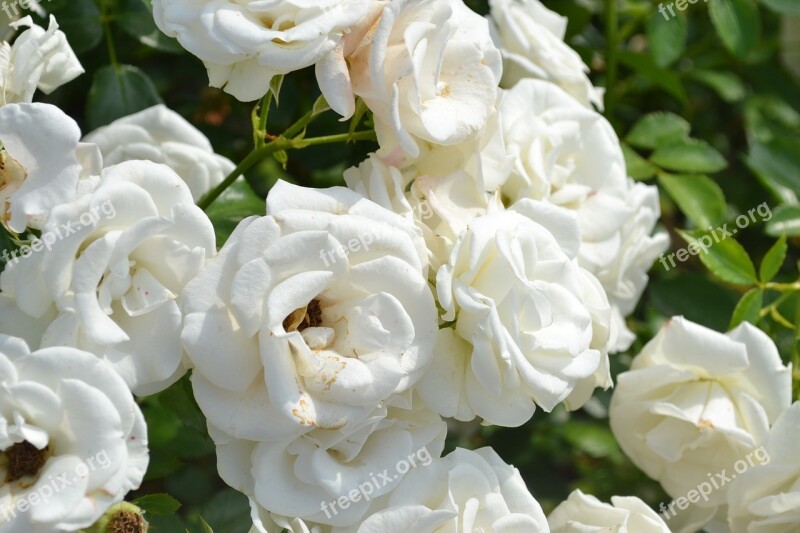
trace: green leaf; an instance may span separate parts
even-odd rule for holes
[[[753,288],[746,292],[738,302],[732,316],[728,329],[732,329],[736,327],[741,323],[745,321],[755,325],[759,319],[759,315],[763,302],[763,291],[757,288]]]
[[[123,65],[116,67],[109,65],[99,69],[95,74],[89,93],[87,103],[87,121],[89,130],[93,130],[117,119],[145,109],[162,102],[151,80],[138,68],[128,65]]]
[[[688,33],[688,24],[687,17],[680,13],[666,21],[662,13],[654,12],[647,24],[647,34],[650,51],[657,65],[663,67],[671,65],[682,55],[685,49]]]
[[[717,172],[726,168],[727,163],[721,154],[705,142],[697,139],[684,139],[667,145],[660,146],[650,157],[651,162],[665,169],[682,172],[712,173]]]
[[[783,205],[776,208],[771,219],[767,223],[765,230],[767,234],[773,237],[778,237],[784,234],[791,237],[800,236],[800,206],[796,205]]]
[[[101,41],[103,36],[102,17],[99,9],[93,0],[48,0],[47,10],[56,17],[60,30],[64,32],[70,45],[77,55],[94,49]]]
[[[151,10],[146,3],[141,0],[117,0],[121,3],[112,13],[114,22],[125,32],[147,46],[169,53],[180,54],[186,52],[176,39],[171,38],[161,32],[155,24]]]
[[[722,280],[736,285],[751,285],[758,282],[754,265],[748,254],[741,245],[731,237],[720,237],[719,232],[715,232],[720,239],[718,243],[713,235],[707,232],[678,230],[679,235],[688,243],[693,243],[698,249],[697,255],[710,271]],[[735,228],[732,233],[736,232]]]
[[[708,5],[711,19],[716,30],[726,48],[738,57],[743,57],[756,48],[759,41],[761,29],[759,10],[753,0],[711,0]]]
[[[167,515],[174,514],[181,506],[180,502],[168,494],[162,493],[150,494],[137,499],[132,502],[146,512],[155,515]]]
[[[765,283],[771,281],[776,276],[784,262],[788,250],[787,237],[784,233],[767,253],[763,259],[759,271],[760,280]]]
[[[626,141],[633,146],[646,149],[654,149],[662,145],[685,139],[690,131],[690,124],[683,118],[671,113],[656,112],[646,115],[635,124],[627,136]]]
[[[800,194],[800,143],[789,139],[775,139],[767,143],[755,142],[750,146],[749,153],[745,160],[751,170],[765,180],[790,189],[796,194]]]
[[[742,100],[746,94],[746,90],[741,78],[730,72],[725,72],[695,69],[690,71],[689,74],[692,78],[707,86],[717,93],[725,102],[734,103]]]
[[[639,180],[644,180],[652,178],[656,174],[657,168],[639,155],[636,151],[632,149],[629,145],[622,143],[622,150],[625,158],[627,171],[628,175],[633,178]]]
[[[653,307],[665,316],[672,316],[681,315],[692,321],[718,331],[726,331],[732,313],[738,299],[738,295],[728,288],[700,274],[679,272],[675,278],[663,279],[654,281],[648,285],[648,301],[652,303]]]
[[[800,3],[796,0],[761,0],[763,4],[773,11],[784,14],[791,14],[800,15]]]
[[[218,246],[222,246],[239,223],[245,218],[252,215],[264,216],[266,212],[266,204],[264,200],[255,194],[246,180],[240,178],[230,187],[208,208],[206,212],[213,224],[216,232]]]
[[[617,54],[620,62],[632,69],[638,74],[652,84],[660,87],[684,104],[688,104],[688,99],[680,77],[672,71],[660,67],[656,64],[654,59],[648,54],[631,52],[632,51],[622,50]]]
[[[703,229],[721,222],[725,219],[726,211],[726,201],[723,191],[715,182],[705,175],[677,175],[659,174],[659,182],[685,215],[698,227]]]

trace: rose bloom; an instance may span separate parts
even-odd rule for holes
[[[235,166],[230,160],[215,153],[208,138],[177,113],[162,105],[158,105],[119,119],[86,135],[83,142],[95,144],[100,148],[105,166],[110,166],[130,160],[146,160],[165,164],[174,170],[188,185],[194,200],[199,200],[201,196],[223,181]]]
[[[254,101],[267,93],[272,77],[315,65],[318,82],[324,96],[334,110],[346,117],[352,115],[355,107],[346,60],[380,14],[383,3],[370,0],[326,0],[311,2],[300,0],[281,0],[266,2],[259,0],[153,0],[153,11],[156,23],[163,32],[178,39],[182,46],[202,60],[207,68],[211,86],[221,88],[242,101]]]
[[[662,518],[637,497],[627,497],[615,496],[611,498],[611,504],[604,503],[593,496],[585,494],[579,490],[575,490],[569,495],[568,499],[555,508],[548,517],[548,521],[551,533],[581,533],[591,531],[614,531],[620,533],[670,533],[670,530]]]
[[[596,279],[577,264],[576,255],[579,243],[577,223],[572,212],[544,203],[524,199],[508,210],[493,213],[474,219],[460,235],[446,264],[438,270],[436,282],[439,302],[444,311],[442,320],[453,325],[440,329],[433,363],[420,384],[419,393],[441,415],[467,421],[478,415],[488,423],[507,426],[518,426],[530,419],[537,405],[550,412],[558,403],[567,401],[569,407],[576,408],[586,401],[595,385],[609,386],[607,347],[609,341],[610,309],[606,296]]]
[[[108,364],[91,354],[73,348],[53,347],[31,353],[25,341],[0,334],[0,458],[0,530],[9,532],[50,533],[54,531],[73,531],[89,527],[113,504],[122,500],[128,492],[139,487],[148,465],[147,430],[143,416],[123,381]]]
[[[709,473],[732,472],[734,463],[763,443],[770,426],[791,401],[791,368],[783,365],[775,345],[765,333],[746,322],[726,334],[719,333],[679,317],[672,317],[633,361],[630,371],[619,375],[610,406],[611,429],[625,453],[650,477],[658,481],[673,498],[681,497],[709,480]],[[718,507],[726,504],[728,485],[724,484],[693,506],[694,519],[700,526],[715,515]]]
[[[737,475],[728,492],[728,522],[733,533],[776,533],[793,530],[800,521],[800,454],[796,442],[797,436],[800,432],[800,402],[796,402],[779,416],[769,434],[761,454],[763,461]]]
[[[79,181],[84,170],[79,159],[88,147],[80,143],[80,130],[76,123],[55,106],[37,103],[33,104],[10,104],[0,108],[0,141],[4,147],[0,151],[0,209],[3,224],[16,233],[21,233],[28,227],[40,229],[50,210],[55,206],[74,200],[78,195]]]
[[[386,158],[374,153],[359,165],[344,172],[344,179],[350,188],[382,206],[399,214],[419,227],[424,237],[433,274],[446,262],[458,236],[474,218],[503,208],[499,195],[486,192],[474,179],[468,171],[457,171],[442,177],[420,174],[415,164],[401,169],[386,163]]]
[[[59,31],[55,18],[51,15],[47,31],[32,22],[30,15],[10,24],[15,29],[28,27],[15,39],[13,44],[4,41],[0,43],[0,106],[11,103],[31,103],[37,87],[47,95],[62,85],[71,81],[84,72],[75,54],[69,45],[63,32]]]
[[[96,190],[52,209],[42,229],[42,238],[8,263],[0,278],[0,332],[15,332],[36,347],[64,345],[81,348],[109,361],[136,395],[152,394],[167,387],[185,372],[180,335],[182,319],[178,301],[184,287],[216,252],[214,230],[208,218],[194,203],[188,188],[181,178],[166,166],[146,161],[131,161],[105,169]]]
[[[459,448],[428,466],[417,468],[409,472],[397,488],[381,501],[379,510],[367,518],[357,529],[357,533],[399,533],[408,531],[438,533],[453,531],[507,533],[517,532],[536,533],[549,533],[548,524],[540,506],[528,490],[518,470],[507,464],[488,446],[474,451]],[[341,533],[354,531],[345,529]]]
[[[487,22],[471,10],[460,0],[395,0],[386,7],[376,28],[355,53],[350,65],[354,92],[362,97],[374,114],[380,145],[398,143],[409,157],[420,156],[420,143],[427,142],[443,145],[458,144],[478,136],[496,109],[497,89],[502,70],[499,52],[491,42]]]
[[[361,422],[338,430],[314,429],[294,439],[258,442],[234,437],[209,426],[217,447],[218,465],[221,477],[229,484],[249,497],[255,525],[260,532],[270,531],[269,520],[286,523],[286,515],[331,530],[354,530],[369,510],[373,500],[393,491],[410,471],[427,468],[443,452],[446,424],[420,402],[418,406],[380,407]]]
[[[564,42],[568,19],[548,9],[538,0],[489,0],[491,11],[490,16],[492,35],[502,54],[504,69],[502,83],[503,87],[511,88],[522,79],[535,78],[558,85],[584,106],[589,107],[593,105],[602,110],[603,106],[603,89],[594,88],[587,75],[589,70],[578,54]]]
[[[599,114],[583,107],[573,98],[553,84],[535,80],[523,80],[503,96],[500,119],[506,151],[512,158],[512,174],[500,188],[502,196],[509,205],[522,198],[544,200],[577,212],[581,243],[579,253],[580,264],[599,279],[608,296],[613,309],[614,339],[613,351],[622,351],[629,347],[635,336],[625,326],[624,317],[633,311],[647,284],[647,272],[658,256],[669,244],[665,233],[651,234],[660,216],[657,187],[634,182],[627,177],[624,158],[619,140],[610,124]]]

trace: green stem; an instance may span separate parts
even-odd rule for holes
[[[789,291],[796,291],[800,290],[800,281],[792,283],[781,283],[771,282],[763,284],[763,288],[770,289],[782,292]]]
[[[305,139],[301,138],[289,139],[281,137],[253,150],[220,184],[200,199],[197,204],[201,209],[205,210],[229,187],[234,183],[239,176],[246,172],[265,157],[276,152],[294,149],[300,149],[312,146],[342,142],[366,140],[375,140],[375,134],[372,130],[352,133],[345,133]]]
[[[618,64],[617,52],[618,46],[619,22],[617,0],[605,0],[605,16],[606,50],[606,80],[605,111],[606,117],[611,120],[615,104],[615,97],[613,90],[617,80]]]
[[[103,30],[106,42],[111,65],[116,69],[119,65],[112,37],[110,25],[111,18],[107,8],[106,1],[104,0],[100,2],[102,14],[102,20]]]
[[[266,136],[267,132],[266,130],[268,117],[272,99],[272,91],[268,91],[261,101],[259,108],[259,123],[255,135],[255,144],[256,148],[260,148],[266,144]]]

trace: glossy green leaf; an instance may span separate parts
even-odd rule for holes
[[[762,282],[769,282],[777,275],[786,257],[788,248],[786,234],[780,236],[777,242],[772,246],[763,259],[759,271],[759,276]]]
[[[729,325],[729,329],[733,329],[741,323],[745,321],[755,325],[759,319],[759,313],[763,304],[763,291],[757,288],[753,288],[744,294],[737,304],[735,308]]]
[[[87,115],[88,129],[92,130],[118,119],[160,103],[161,99],[151,81],[146,74],[137,68],[129,65],[123,65],[116,67],[109,65],[99,69],[95,74],[88,98],[87,105]]]
[[[754,265],[744,248],[732,237],[722,238],[717,231],[718,243],[713,235],[707,232],[678,230],[679,235],[688,243],[693,243],[698,250],[697,255],[706,267],[721,280],[738,285],[750,285],[758,282]]]
[[[627,142],[633,146],[646,149],[654,149],[659,146],[684,139],[688,136],[691,126],[685,119],[671,113],[656,112],[646,115],[635,124],[626,138]]]
[[[718,34],[726,48],[738,57],[744,57],[758,46],[761,30],[760,17],[758,8],[753,0],[712,0],[707,3],[712,22]]]
[[[763,179],[791,190],[796,194],[800,194],[800,142],[788,139],[775,139],[767,143],[755,142],[751,145],[746,161],[751,170],[756,173]]]
[[[650,51],[657,65],[663,67],[671,65],[682,55],[685,49],[688,33],[688,20],[684,14],[679,14],[674,17],[665,18],[662,13],[655,11],[648,21],[646,30]]]
[[[174,514],[181,506],[180,502],[168,494],[162,493],[156,494],[149,494],[137,499],[132,502],[147,513],[155,515],[167,515]]]
[[[776,208],[773,212],[772,218],[767,222],[766,229],[767,234],[774,237],[778,237],[783,234],[791,237],[800,236],[800,206],[796,205],[783,205]]]
[[[625,158],[627,171],[628,175],[633,178],[639,180],[644,180],[652,178],[657,173],[657,168],[642,157],[633,149],[629,145],[622,143],[622,150]]]
[[[674,171],[700,173],[712,173],[720,171],[727,167],[727,163],[722,155],[712,147],[703,141],[696,139],[683,139],[657,148],[650,158],[651,162],[665,169]]]
[[[659,174],[659,182],[685,215],[699,228],[704,228],[720,223],[725,219],[726,211],[726,201],[723,191],[715,182],[705,175],[675,175]]]

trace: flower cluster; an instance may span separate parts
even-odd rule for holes
[[[466,532],[669,531],[666,521],[637,497],[614,497],[609,504],[576,490],[547,517],[518,472],[491,449],[456,449],[443,457],[448,418],[514,428],[528,422],[537,410],[580,409],[598,388],[612,387],[610,355],[630,348],[635,336],[626,325],[648,282],[647,270],[667,245],[667,234],[654,230],[660,215],[657,188],[629,178],[619,138],[602,114],[602,91],[592,86],[581,58],[564,41],[566,21],[536,0],[492,0],[490,16],[481,18],[461,0],[152,0],[156,25],[206,64],[210,83],[247,102],[279,91],[280,76],[312,65],[327,105],[344,118],[367,108],[379,147],[342,176],[346,185],[314,190],[279,180],[266,196],[266,215],[244,218],[218,252],[214,225],[197,203],[214,188],[213,198],[238,175],[234,163],[215,153],[207,137],[163,105],[144,110],[82,136],[78,125],[53,105],[30,103],[36,88],[48,92],[82,71],[53,18],[47,32],[26,19],[15,25],[31,27],[0,50],[0,211],[4,228],[16,237],[34,239],[0,273],[0,512],[14,531],[73,531],[89,526],[140,484],[147,466],[147,429],[131,393],[141,397],[164,391],[191,370],[191,387],[216,448],[220,478],[249,499],[255,532]],[[726,520],[736,532],[798,523],[800,459],[788,436],[798,432],[800,412],[791,402],[791,373],[767,335],[746,323],[723,335],[674,316],[619,377],[610,408],[610,425],[624,452],[674,498],[680,498],[762,446],[773,460],[710,493],[679,518],[683,532]],[[102,452],[110,466],[75,477],[50,505],[31,504],[49,479]]]

